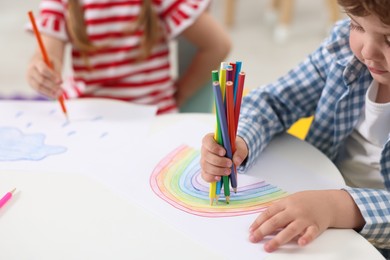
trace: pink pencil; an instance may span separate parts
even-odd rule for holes
[[[12,198],[13,193],[15,192],[16,188],[15,188],[11,191],[6,193],[0,200],[0,208],[4,206],[8,201],[8,200]]]

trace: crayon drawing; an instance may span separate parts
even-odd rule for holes
[[[63,153],[68,149],[62,146],[51,146],[44,143],[46,138],[44,134],[25,134],[20,130],[16,128],[10,127],[0,127],[0,161],[12,161],[25,160],[38,161],[43,159],[48,156]]]
[[[200,175],[200,152],[197,150],[186,145],[181,145],[161,160],[155,168],[150,179],[150,185],[155,194],[168,203],[177,208],[188,213],[205,217],[227,217],[251,214],[263,211],[269,205],[273,202],[287,195],[287,193],[277,187],[258,180],[253,181],[240,186],[237,193],[231,193],[230,200],[230,204],[225,204],[225,199],[222,193],[218,204],[211,206],[208,194],[209,192],[209,185],[203,181]],[[240,175],[241,179],[249,176]]]

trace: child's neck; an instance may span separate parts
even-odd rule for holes
[[[375,102],[376,101],[378,103],[389,103],[390,101],[390,86],[388,85],[379,84],[378,86],[378,90],[376,98]]]

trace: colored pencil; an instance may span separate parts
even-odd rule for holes
[[[217,181],[219,182],[211,182],[209,188],[209,193],[210,205],[213,205],[214,201],[218,202],[219,197],[221,188],[221,181]],[[218,113],[216,112],[216,122],[214,135],[214,139],[217,143],[222,145],[222,139],[221,132],[219,124]],[[213,70],[212,73],[212,81],[218,81],[219,79],[218,70]],[[215,103],[215,111],[218,109]]]
[[[209,193],[210,205],[212,206],[216,197],[216,182],[211,182],[209,188]]]
[[[229,139],[231,144],[232,154],[233,155],[236,150],[235,143],[236,137],[235,139],[236,133],[235,129],[236,123],[235,125],[234,104],[234,89],[233,82],[231,81],[227,81],[226,84],[226,95],[225,99],[226,103],[226,111],[227,123]],[[233,165],[233,170],[229,176],[234,192],[238,191],[237,190],[237,181],[236,168],[234,164]]]
[[[13,194],[16,189],[15,187],[12,191],[6,193],[0,200],[0,208],[4,206],[12,197]]]
[[[225,98],[225,88],[226,82],[231,76],[231,72],[227,72],[232,69],[232,66],[227,62],[222,62],[220,67],[221,67],[220,71],[221,71],[219,80],[221,92],[223,102],[224,104]],[[227,203],[229,203],[230,197],[230,185],[229,176],[222,176],[222,181],[221,179],[224,188],[224,192],[225,198]],[[220,144],[223,145],[223,142]],[[226,115],[227,114],[223,115],[226,116]],[[221,138],[222,140],[222,135]]]
[[[229,138],[228,128],[226,118],[226,114],[224,105],[220,86],[218,81],[214,82],[213,83],[213,89],[216,101],[216,104],[218,108],[217,111],[219,117],[221,130],[222,134],[223,143],[226,150],[226,156],[230,159],[232,159],[232,155],[231,144]],[[236,189],[237,187],[236,177],[235,174],[231,174],[230,173],[231,178],[230,178],[233,189]],[[232,164],[232,173],[233,173],[234,169],[234,167]]]
[[[233,72],[233,68],[229,65],[230,66],[227,70],[226,68],[226,82],[233,81],[233,75],[234,77]]]
[[[223,100],[224,100],[225,95],[225,91],[226,75],[226,70],[224,67],[223,69],[221,68],[220,72],[220,76],[219,81],[221,92]]]
[[[227,176],[222,176],[222,180],[223,184],[224,194],[226,201],[227,204],[231,203],[230,202],[230,186],[229,177]]]
[[[212,73],[212,82],[220,80],[219,79],[219,75],[218,70],[213,70]]]
[[[215,141],[226,149],[226,156],[231,159],[236,149],[235,145],[238,123],[245,78],[245,73],[241,71],[242,62],[238,61],[232,63],[222,62],[219,70],[213,70],[212,74],[213,90],[215,98],[216,126],[214,137]],[[218,201],[222,188],[223,188],[224,193],[227,204],[230,202],[230,183],[235,193],[237,190],[237,170],[235,165],[233,164],[231,168],[231,174],[228,176],[221,176],[220,181],[211,183],[209,193],[211,206],[215,200]]]
[[[237,133],[238,124],[239,120],[241,105],[242,98],[244,86],[245,78],[245,72],[240,72],[238,76],[237,90],[237,94],[235,102],[235,112],[234,110],[235,118],[235,133]]]
[[[33,29],[35,35],[44,61],[49,68],[54,69],[52,63],[51,63],[47,53],[41,37],[40,33],[36,24],[34,16],[32,11],[29,11],[28,13]],[[64,96],[62,95],[61,94],[58,98],[61,108],[67,119],[68,119],[68,117],[67,110],[65,105]]]
[[[231,67],[232,65],[233,76],[232,80],[234,87],[235,88],[237,84],[236,69],[237,69],[236,62],[230,62]]]
[[[238,83],[238,78],[241,71],[242,63],[241,61],[236,61],[236,66],[234,80],[234,103],[237,104],[237,101],[238,97],[237,99]]]

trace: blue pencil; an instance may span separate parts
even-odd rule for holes
[[[218,107],[217,111],[220,122],[220,124],[222,135],[223,143],[226,150],[227,157],[232,160],[232,152],[231,145],[228,132],[228,128],[226,118],[226,114],[220,86],[218,81],[214,81],[213,84],[213,89],[215,97],[216,102],[216,106]],[[231,170],[231,176],[230,174],[232,188],[236,190],[237,188],[237,181],[236,176],[234,173],[234,165],[232,165]]]
[[[238,82],[238,78],[241,71],[242,63],[241,61],[236,61],[236,69],[234,77],[234,82],[233,80],[234,86],[234,104],[236,104],[237,100],[237,96]]]

